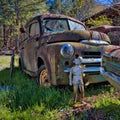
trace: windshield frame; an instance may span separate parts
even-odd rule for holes
[[[86,27],[81,23],[67,18],[44,18],[42,21],[42,26],[43,34],[51,34],[63,32],[73,30],[86,30]],[[46,26],[45,28],[46,24],[45,26],[46,23],[44,23],[48,20],[56,20],[61,21],[59,20],[63,21],[61,20],[66,21],[66,26],[64,26],[64,27],[68,26],[67,27],[65,30],[61,30],[60,32],[60,30],[56,31],[57,30],[52,31],[50,28],[51,31],[47,31],[45,30]],[[75,24],[82,26],[80,27],[85,29],[70,29],[70,22],[69,21],[73,22],[71,23],[77,23]],[[53,28],[53,23],[52,26]],[[46,31],[46,32],[45,33],[45,31]]]

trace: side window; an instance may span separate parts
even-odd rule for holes
[[[20,37],[19,40],[20,38],[20,42],[27,40],[29,37],[29,26],[28,28],[27,26],[26,31],[25,33],[21,33],[19,37]]]
[[[35,23],[31,24],[30,31],[30,36],[34,36],[35,34],[35,24],[33,24]]]
[[[35,25],[36,31],[36,35],[40,35],[40,30],[39,23],[36,23],[36,27]]]
[[[33,23],[30,25],[30,36],[35,36],[40,34],[40,32],[39,23],[37,22]]]

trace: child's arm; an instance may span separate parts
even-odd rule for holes
[[[69,85],[72,86],[72,68],[70,69],[69,80]]]
[[[80,67],[81,71],[81,79],[83,79],[84,72],[82,67],[81,69]]]

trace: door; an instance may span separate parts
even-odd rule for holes
[[[28,32],[29,36],[28,38],[24,43],[23,57],[24,56],[23,58],[25,69],[29,71],[30,72],[36,72],[38,68],[37,67],[37,56],[36,56],[38,44],[39,44],[38,41],[38,39],[36,38],[40,37],[40,29],[39,22],[36,20],[32,21],[29,25],[29,29],[28,27],[29,30]]]

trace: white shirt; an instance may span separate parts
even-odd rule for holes
[[[70,84],[74,84],[72,85],[77,84],[83,84],[82,76],[83,70],[82,72],[82,68],[80,68],[80,65],[76,65],[71,68],[69,78]]]

